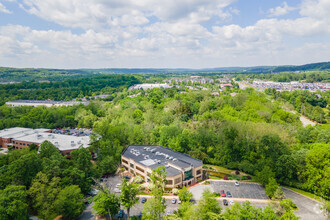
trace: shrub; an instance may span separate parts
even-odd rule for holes
[[[136,176],[134,179],[134,182],[137,183],[141,183],[145,180],[140,176]]]
[[[240,173],[237,169],[235,172],[236,175],[239,175]]]
[[[251,176],[246,176],[247,179],[250,180],[252,179]]]
[[[179,194],[179,190],[177,188],[173,188],[172,191],[172,192],[174,195],[178,195]]]
[[[224,176],[223,180],[224,179],[225,180],[229,180],[228,177],[229,176]]]

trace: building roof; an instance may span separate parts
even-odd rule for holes
[[[0,131],[0,137],[5,138],[12,138],[13,140],[37,143],[41,144],[43,142],[47,140],[53,144],[61,151],[78,149],[81,146],[85,148],[89,147],[90,137],[88,136],[84,136],[80,137],[76,136],[66,135],[50,133],[46,133],[51,129],[36,129],[26,128],[14,127],[16,128],[5,129]]]
[[[3,138],[13,138],[23,136],[27,134],[31,134],[34,133],[34,130],[30,128],[14,127],[12,128],[11,128],[0,130],[0,137]]]
[[[165,171],[167,172],[167,176],[174,176],[179,174],[185,170],[193,167],[197,167],[202,166],[202,161],[191,157],[189,155],[181,153],[174,151],[169,148],[167,148],[157,145],[130,145],[123,151],[122,155],[126,157],[134,160],[134,161],[152,169],[154,169],[161,166],[165,166]]]
[[[68,105],[66,106],[72,105],[87,104],[87,102],[71,101],[62,101],[44,100],[13,100],[11,101],[7,101],[6,104],[31,104],[48,105]]]

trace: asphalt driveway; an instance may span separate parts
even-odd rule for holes
[[[321,205],[321,203],[290,190],[283,187],[282,186],[283,191],[285,194],[287,198],[291,198],[294,203],[296,204],[299,209],[299,210],[295,212],[296,215],[301,217],[302,220],[326,220],[327,218],[322,214],[322,210],[320,209]]]

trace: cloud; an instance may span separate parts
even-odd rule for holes
[[[269,9],[268,13],[269,13],[268,17],[276,17],[288,14],[291,11],[296,10],[296,8],[288,6],[287,2],[283,2],[282,4],[282,8],[281,6],[277,6],[279,7]]]
[[[0,1],[0,12],[7,13],[7,14],[11,14],[13,12],[9,11]]]
[[[61,30],[38,30],[26,26],[14,25],[8,25],[0,27],[0,65],[6,66],[10,64],[14,66],[70,68],[127,67],[200,67],[272,64],[294,64],[320,60],[325,57],[330,57],[329,43],[330,31],[330,25],[328,9],[329,5],[328,1],[322,0],[304,0],[298,9],[300,14],[296,19],[263,18],[248,26],[243,26],[229,23],[231,16],[239,16],[240,12],[233,7],[234,0],[186,0],[178,1],[170,0],[161,2],[154,0],[125,1],[119,0],[23,0],[22,7],[28,12],[66,27]],[[80,32],[76,33],[70,30],[73,26],[83,28]],[[317,43],[318,39],[325,42],[326,47]],[[281,9],[288,5],[284,2]],[[294,55],[294,52],[305,54]],[[294,46],[290,42],[293,38]]]
[[[134,0],[51,0],[23,0],[21,7],[31,14],[67,27],[79,27],[85,29],[95,28],[102,29],[110,28],[115,26],[130,25],[143,25],[149,23],[148,17],[153,16],[164,22],[176,22],[180,20],[190,21],[192,23],[198,23],[207,21],[215,17],[222,19],[228,18],[230,12],[223,10],[236,0],[182,0],[178,1],[174,0],[161,1],[155,0],[142,0],[138,1]],[[233,13],[237,13],[237,10],[232,9]]]

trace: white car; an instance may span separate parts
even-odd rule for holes
[[[237,181],[235,181],[235,186],[239,186],[239,182]]]
[[[178,204],[181,204],[181,200],[179,198],[178,200]]]
[[[119,193],[121,192],[121,190],[117,188],[116,189],[115,187],[114,192]]]
[[[229,205],[233,205],[234,203],[234,201],[233,200],[229,200]]]
[[[175,204],[177,200],[174,198],[172,200],[172,204]]]
[[[119,188],[121,184],[119,182],[117,185],[116,183],[116,188]]]

